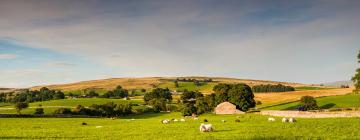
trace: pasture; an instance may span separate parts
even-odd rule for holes
[[[186,122],[173,122],[169,124],[160,124],[162,119],[182,118],[180,113],[160,113],[158,114],[134,115],[114,120],[103,118],[0,118],[0,139],[130,139],[134,140],[153,139],[241,139],[360,139],[360,134],[357,132],[360,124],[360,118],[338,118],[316,119],[297,119],[298,123],[282,123],[280,118],[276,118],[276,122],[267,122],[268,116],[263,116],[255,114],[235,115],[220,115],[206,114],[199,117],[199,120],[186,119]],[[207,119],[215,128],[215,132],[208,132],[204,133],[199,131],[199,127],[203,119]],[[238,117],[241,122],[234,122]],[[85,122],[89,125],[81,125],[82,122]],[[225,124],[220,120],[226,120]],[[103,126],[97,129],[96,126]]]
[[[358,94],[348,94],[346,95],[331,96],[325,97],[321,97],[317,98],[316,97],[317,103],[320,109],[340,108],[355,107],[360,107],[360,95]],[[271,110],[289,110],[296,109],[298,106],[299,102],[297,100],[296,102],[284,103],[277,105],[270,105],[267,107],[262,107],[262,109]]]

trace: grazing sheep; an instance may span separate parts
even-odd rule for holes
[[[200,119],[196,117],[195,119],[194,117],[194,120],[198,120]]]
[[[289,122],[291,123],[295,123],[296,121],[296,119],[294,118],[289,118]]]
[[[275,120],[275,118],[268,118],[269,123],[270,122],[274,122]]]
[[[131,119],[133,121],[136,119]]]
[[[87,125],[87,123],[83,122],[82,121],[82,125]]]
[[[200,131],[203,132],[209,132],[214,131],[214,126],[213,128],[212,124],[203,124],[203,122],[200,126]]]
[[[172,121],[177,122],[178,122],[178,119],[175,119]]]
[[[185,119],[180,119],[181,122],[185,122]]]
[[[227,121],[225,120],[220,120],[224,123]]]
[[[170,120],[167,119],[160,121],[164,124],[169,124],[170,122]]]
[[[286,118],[284,118],[283,117],[282,122],[285,122],[283,123],[290,121]]]
[[[236,119],[235,122],[240,122],[240,120],[238,119]]]
[[[204,119],[204,122],[208,122],[208,120],[206,119]]]
[[[102,128],[104,126],[96,126],[96,128]]]

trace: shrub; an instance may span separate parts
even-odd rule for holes
[[[39,107],[35,109],[35,110],[34,114],[39,115],[40,115],[44,114],[44,110],[41,106],[40,104]]]
[[[66,115],[71,115],[72,113],[72,111],[68,108],[59,108],[57,109],[52,113],[57,115],[61,114]]]
[[[299,110],[303,111],[312,110],[318,109],[317,103],[314,97],[310,96],[305,96],[301,97],[299,106]]]
[[[28,106],[28,103],[24,102],[19,102],[15,104],[15,107],[19,115],[21,114],[21,110],[27,108],[28,108],[29,104]]]
[[[263,103],[260,101],[256,101],[256,105],[261,105]]]
[[[196,114],[197,113],[197,109],[196,108],[193,104],[186,104],[182,111],[182,115],[185,116],[191,116],[192,114]]]

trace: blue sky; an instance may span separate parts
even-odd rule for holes
[[[350,0],[312,0],[296,1],[280,0],[270,1],[250,0],[246,1],[242,0],[201,0],[197,1],[187,0],[139,0],[135,1],[127,0],[91,0],[87,1],[75,0],[1,0],[0,5],[0,87],[27,87],[36,85],[65,83],[85,80],[118,77],[175,76],[218,76],[309,83],[329,82],[350,79],[358,65],[356,59],[357,54],[360,49],[360,14],[360,1]]]

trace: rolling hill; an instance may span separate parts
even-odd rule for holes
[[[141,89],[139,88],[150,89],[156,87],[167,87],[172,88],[173,84],[173,80],[177,78],[182,78],[202,80],[211,78],[214,82],[208,83],[211,85],[208,85],[204,88],[198,89],[205,93],[211,92],[213,86],[218,83],[245,83],[251,86],[253,85],[266,84],[280,84],[287,85],[295,87],[307,86],[308,85],[298,83],[282,82],[263,80],[239,79],[234,78],[214,77],[146,77],[144,78],[116,78],[97,80],[85,81],[74,83],[66,84],[52,85],[48,85],[32,87],[31,90],[37,90],[43,87],[47,87],[51,89],[61,90],[66,91],[86,89],[103,89],[110,90],[114,88],[119,85],[127,89]]]

